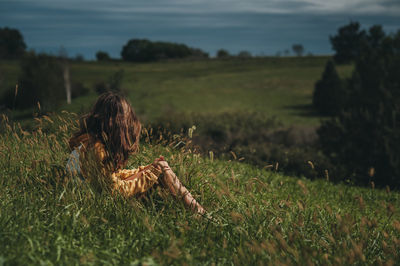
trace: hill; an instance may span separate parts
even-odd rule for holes
[[[156,118],[168,112],[183,113],[217,114],[223,112],[233,112],[254,111],[262,113],[269,117],[275,116],[286,125],[300,124],[311,125],[318,125],[321,118],[314,114],[311,107],[312,97],[315,82],[320,78],[325,64],[329,57],[272,57],[262,58],[190,61],[171,61],[155,63],[137,64],[118,62],[70,62],[72,82],[81,82],[92,91],[88,96],[78,98],[70,105],[61,106],[60,110],[79,112],[87,109],[94,101],[96,97],[93,87],[98,82],[105,81],[115,72],[123,70],[122,88],[126,90],[131,101],[142,121],[150,122]],[[0,65],[0,70],[3,74],[3,85],[0,84],[0,92],[7,87],[14,87],[17,80],[19,68],[16,61],[2,61]],[[348,65],[338,67],[339,74],[344,77],[349,76],[353,67]]]
[[[125,264],[137,265],[141,263],[149,265],[162,264],[286,264],[290,265],[305,264],[383,264],[392,265],[400,260],[400,212],[400,194],[389,189],[359,188],[343,184],[334,185],[324,180],[311,181],[301,178],[290,177],[234,161],[223,161],[202,157],[187,148],[188,138],[183,136],[174,143],[152,142],[144,135],[141,152],[129,162],[129,168],[148,163],[161,154],[165,156],[184,183],[209,212],[213,219],[195,217],[180,204],[157,188],[142,199],[129,199],[104,193],[96,193],[84,183],[78,183],[64,177],[63,171],[68,155],[66,141],[76,126],[76,117],[67,113],[64,118],[55,116],[36,119],[36,130],[29,132],[24,131],[17,125],[11,126],[3,120],[0,131],[0,262],[8,264]]]

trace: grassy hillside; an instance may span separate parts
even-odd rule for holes
[[[188,139],[182,138],[180,143],[149,143],[144,137],[140,153],[129,162],[129,168],[148,163],[161,154],[165,156],[182,181],[215,219],[196,218],[179,203],[158,189],[153,191],[144,199],[130,199],[94,192],[85,184],[79,184],[63,177],[63,169],[68,155],[66,141],[75,127],[74,116],[68,115],[69,120],[43,117],[37,120],[37,130],[30,133],[23,131],[17,126],[13,128],[2,121],[0,140],[0,264],[117,264],[146,265],[165,264],[232,264],[245,265],[282,263],[290,265],[305,264],[380,264],[384,262],[390,265],[400,260],[400,193],[370,188],[358,188],[342,184],[334,185],[323,180],[315,181],[289,177],[233,161],[222,161],[202,157],[184,148]]]
[[[129,97],[142,120],[149,121],[169,111],[181,112],[210,113],[214,114],[229,111],[257,111],[270,116],[276,116],[287,125],[298,124],[317,125],[320,119],[312,111],[311,106],[313,88],[315,83],[320,77],[328,57],[304,57],[302,58],[264,58],[194,61],[178,61],[142,64],[118,63],[99,63],[93,62],[71,63],[71,77],[73,81],[79,81],[91,89],[96,82],[107,80],[112,74],[121,69],[125,72],[122,87],[128,91]],[[0,91],[7,87],[12,87],[16,83],[19,69],[17,62],[0,62],[0,70],[4,80]],[[93,102],[96,96],[94,92],[88,96],[76,99],[71,106],[62,106],[61,109],[77,112],[87,109]],[[341,66],[337,69],[342,76],[350,76],[352,66]]]

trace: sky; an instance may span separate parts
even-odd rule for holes
[[[304,46],[306,53],[319,54],[333,54],[328,37],[336,34],[339,27],[347,24],[351,21],[359,21],[364,29],[376,24],[382,25],[387,33],[393,33],[400,30],[400,0],[337,0],[333,1],[321,0],[96,0],[0,0],[0,27],[8,27],[20,30],[29,49],[33,49],[38,52],[44,52],[57,54],[63,46],[71,58],[81,53],[86,59],[95,59],[95,53],[100,50],[108,52],[112,57],[119,58],[123,45],[130,39],[149,39],[155,41],[167,41],[181,43],[209,52],[212,57],[221,47],[233,54],[246,50],[255,55],[274,55],[285,50],[290,50],[293,44],[298,43]]]

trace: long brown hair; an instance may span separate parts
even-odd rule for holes
[[[100,141],[105,145],[107,154],[107,162],[112,164],[115,169],[122,167],[126,164],[129,155],[138,150],[141,125],[131,106],[127,100],[117,93],[111,92],[106,92],[99,96],[92,110],[80,119],[80,129],[70,140],[69,144],[72,149],[80,144],[78,138],[87,133],[93,141]]]

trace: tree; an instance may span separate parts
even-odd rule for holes
[[[96,53],[96,57],[97,61],[110,61],[110,57],[108,53],[103,51],[99,51]]]
[[[151,42],[147,40],[131,39],[133,40],[129,40],[127,44],[123,47],[121,54],[123,60],[128,61],[136,61],[140,62],[151,61],[155,60],[155,57],[151,55],[150,51],[151,49]]]
[[[383,186],[388,185],[400,188],[400,31],[395,35],[387,36],[383,34],[380,27],[372,26],[355,53],[355,68],[352,76],[348,82],[346,87],[349,97],[343,109],[334,119],[324,122],[318,132],[323,150],[331,159],[334,164],[339,166],[344,177],[352,179],[355,183],[366,184],[372,181],[376,184]]]
[[[230,57],[230,55],[228,51],[224,49],[221,49],[217,51],[217,58],[226,58]]]
[[[12,29],[7,27],[3,28],[0,28],[0,59],[15,59],[19,58],[25,53],[26,45],[23,39],[23,37],[21,33],[16,29]]]
[[[65,94],[63,72],[63,68],[58,58],[43,54],[36,55],[35,53],[31,52],[25,56],[21,62],[21,73],[19,79],[19,85],[18,94],[16,100],[16,107],[22,109],[28,108],[36,106],[39,101],[42,109],[49,110],[57,107],[65,98]]]
[[[299,44],[293,44],[292,47],[293,52],[298,56],[299,56],[299,57],[303,55],[304,51],[304,49],[303,45]]]
[[[207,58],[208,54],[198,49],[191,48],[183,44],[179,44],[167,42],[154,42],[144,39],[133,39],[129,40],[127,44],[123,46],[121,53],[122,58],[126,61],[139,62],[148,62],[162,60],[167,59],[190,58]]]
[[[330,41],[332,45],[332,49],[336,52],[334,56],[334,61],[339,64],[349,63],[355,60],[359,55],[359,48],[361,44],[365,39],[365,35],[366,35],[365,31],[360,30],[360,24],[357,22],[350,22],[349,24],[339,28],[337,35],[330,37]]]
[[[327,62],[321,79],[315,84],[315,88],[313,96],[313,106],[317,109],[320,114],[325,115],[337,115],[343,107],[345,103],[347,97],[343,85],[335,68],[334,64],[331,60]]]

